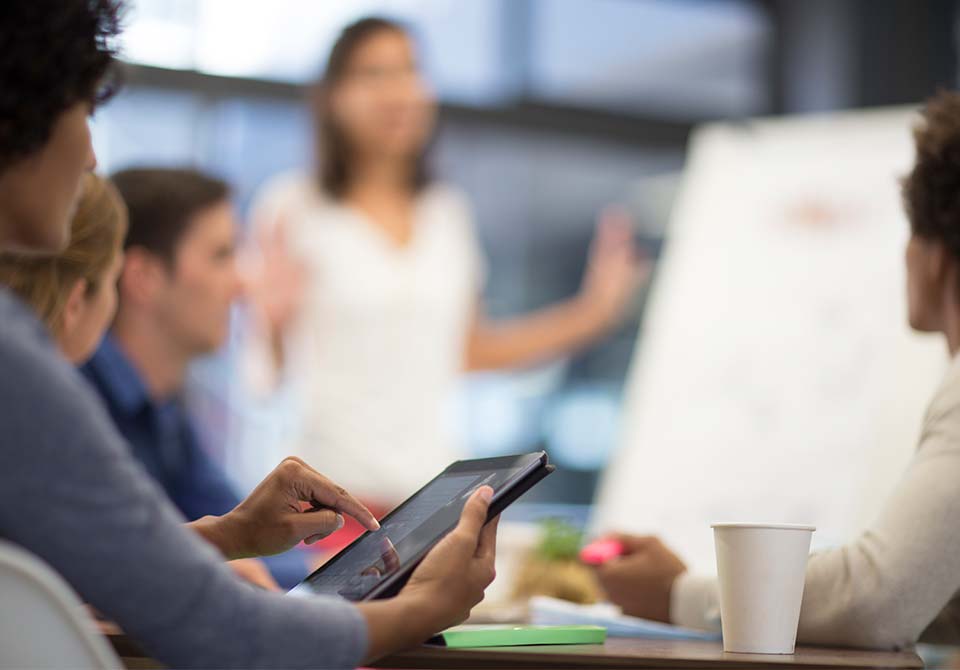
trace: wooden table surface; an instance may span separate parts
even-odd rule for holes
[[[875,652],[858,650],[799,647],[794,655],[731,654],[723,652],[720,642],[646,640],[623,638],[609,638],[604,645],[577,645],[510,647],[481,649],[451,649],[424,647],[393,655],[375,664],[376,668],[418,668],[423,669],[446,668],[684,668],[740,668],[752,670],[769,669],[881,668],[923,668],[921,658],[911,652]]]
[[[377,668],[460,669],[529,668],[624,668],[725,669],[738,668],[746,670],[809,670],[857,668],[912,669],[924,667],[921,659],[913,652],[878,652],[844,649],[801,647],[792,655],[725,654],[719,642],[645,640],[610,637],[604,645],[574,645],[511,647],[479,649],[450,649],[424,646],[390,656],[372,665]],[[163,667],[144,656],[135,642],[116,629],[105,628],[104,632],[128,668]]]

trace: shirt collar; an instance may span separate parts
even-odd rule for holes
[[[99,347],[87,365],[95,372],[102,382],[103,389],[113,404],[126,413],[133,413],[148,405],[154,405],[143,380],[140,374],[112,336],[108,333],[103,339]]]

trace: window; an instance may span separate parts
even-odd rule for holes
[[[529,82],[534,97],[592,107],[604,107],[657,115],[694,117],[739,116],[765,111],[768,98],[764,65],[771,30],[766,16],[754,3],[687,0],[535,0]]]
[[[273,0],[269,5],[257,0],[135,0],[123,38],[123,57],[134,63],[174,69],[195,70],[201,73],[302,83],[315,78],[338,32],[348,23],[365,15],[376,14],[398,19],[414,26],[422,42],[423,56],[429,75],[444,98],[474,101],[499,94],[499,32],[501,3],[496,0],[352,0],[348,2],[297,0]]]

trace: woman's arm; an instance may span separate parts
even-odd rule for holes
[[[84,599],[140,642],[147,653],[171,667],[352,667],[360,663],[367,646],[367,630],[362,615],[349,603],[324,598],[297,600],[249,587],[232,575],[221,555],[183,524],[183,519],[133,456],[98,398],[77,373],[42,336],[24,337],[17,345],[10,336],[20,326],[0,304],[0,320],[6,325],[0,337],[0,366],[7,374],[0,382],[0,406],[6,408],[0,460],[0,535],[44,559]]]
[[[960,587],[960,441],[960,372],[953,368],[951,385],[943,388],[925,422],[918,451],[905,474],[872,525],[854,541],[844,546],[812,555],[808,564],[797,640],[806,643],[889,649],[912,645],[929,626],[929,637],[955,643],[960,641],[960,629],[945,607]],[[719,604],[716,580],[684,574],[673,583],[670,618],[677,624],[704,627],[716,622]]]
[[[543,362],[580,349],[600,337],[613,325],[606,314],[601,314],[599,308],[589,300],[579,296],[574,298],[521,317],[501,322],[495,322],[488,319],[480,306],[469,333],[466,357],[466,370],[473,371],[499,369],[524,366]]]
[[[616,214],[608,214],[601,221],[591,249],[587,270],[580,293],[572,299],[525,316],[499,323],[489,321],[479,307],[468,336],[464,366],[469,370],[497,369],[535,364],[582,348],[602,336],[618,323],[638,285],[645,281],[650,271],[649,262],[638,260],[628,220]]]
[[[954,376],[952,407],[943,412],[931,413],[923,429],[920,447],[904,476],[874,522],[856,541],[842,547],[812,555],[808,565],[798,639],[808,643],[849,645],[879,648],[899,648],[914,644],[960,587],[960,492],[960,399]]]
[[[925,422],[917,454],[873,524],[854,541],[842,547],[813,554],[808,563],[797,640],[804,643],[888,649],[901,648],[915,643],[924,631],[930,640],[957,643],[960,639],[960,617],[947,606],[960,587],[960,413],[960,370],[953,368],[951,380],[938,395]],[[634,616],[666,618],[679,625],[704,629],[719,629],[719,596],[716,578],[687,574],[678,559],[664,545],[646,538],[629,555],[604,565],[597,573],[610,598]]]

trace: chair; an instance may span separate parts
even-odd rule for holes
[[[107,642],[95,630],[81,603],[70,587],[41,560],[18,546],[0,539],[0,669],[43,668],[111,669],[121,670],[123,666]]]

